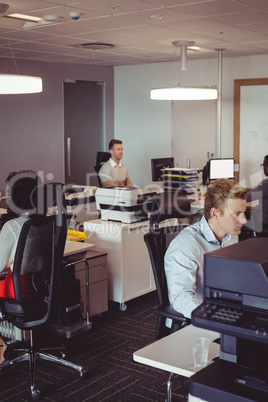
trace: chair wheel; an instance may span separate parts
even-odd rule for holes
[[[122,311],[126,311],[127,309],[127,305],[126,304],[122,302],[122,303],[119,304],[119,310]]]
[[[31,399],[33,400],[37,400],[41,399],[41,394],[39,390],[35,390],[31,392]]]

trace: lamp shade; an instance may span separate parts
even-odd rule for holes
[[[37,93],[42,92],[42,79],[39,77],[11,74],[0,74],[0,94],[18,94]]]
[[[187,87],[182,87],[178,86],[178,87],[152,89],[150,95],[151,95],[151,99],[156,100],[210,100],[217,99],[217,89],[213,88]]]

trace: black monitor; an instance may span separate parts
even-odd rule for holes
[[[235,178],[234,177],[234,158],[217,158],[213,159],[210,159],[209,164],[209,181],[214,180],[222,178],[231,179]]]
[[[167,168],[173,168],[174,166],[174,158],[172,157],[165,157],[167,158],[163,158],[151,159],[151,165],[152,177],[152,181],[161,181],[162,179],[162,169]]]

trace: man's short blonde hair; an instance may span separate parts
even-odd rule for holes
[[[232,199],[239,199],[246,200],[247,196],[246,190],[238,184],[236,184],[232,181],[228,179],[217,179],[209,185],[205,198],[204,211],[205,218],[208,220],[210,217],[210,212],[213,207],[217,209],[222,213],[226,204],[227,200]]]

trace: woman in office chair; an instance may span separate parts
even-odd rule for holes
[[[15,298],[12,276],[12,271],[15,254],[18,241],[23,224],[29,217],[33,208],[30,199],[31,193],[36,186],[41,183],[41,180],[37,174],[31,170],[21,170],[23,171],[11,172],[6,179],[7,186],[6,191],[7,204],[8,208],[7,209],[9,220],[4,224],[0,234],[0,297],[5,298]],[[29,297],[31,287],[28,275],[21,275],[22,293],[25,298]],[[4,363],[4,353],[7,346],[0,335],[0,364]]]

